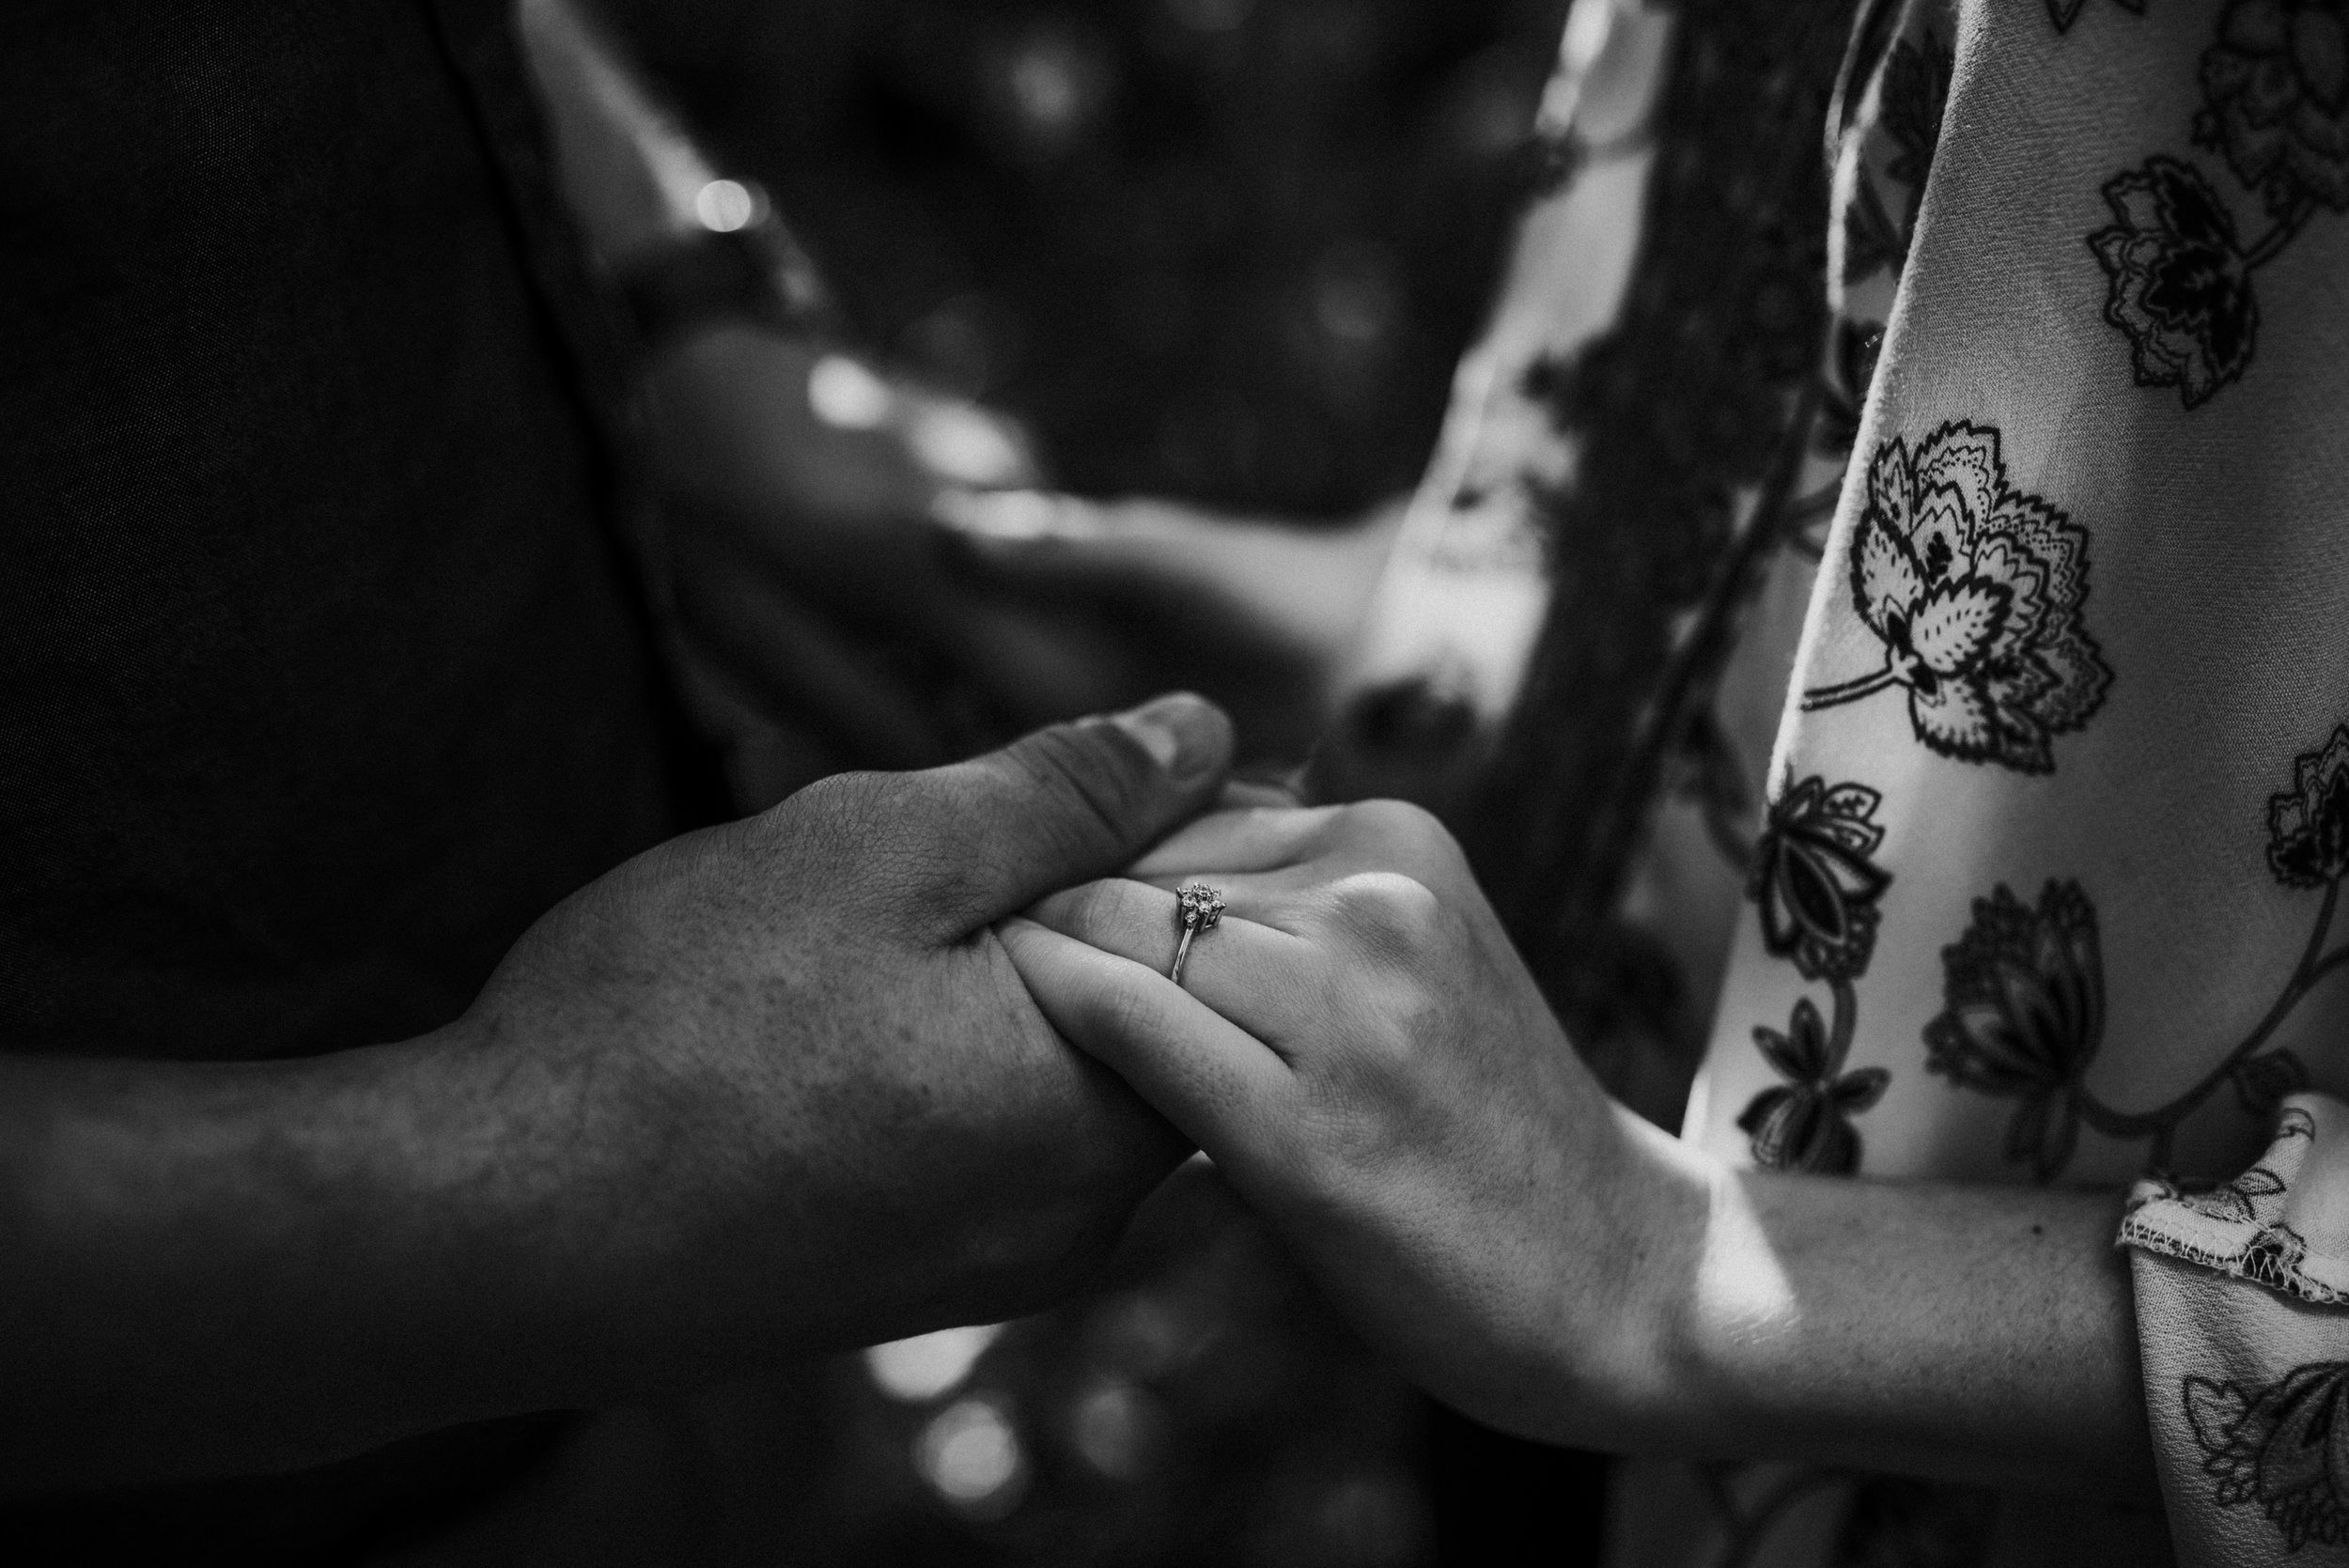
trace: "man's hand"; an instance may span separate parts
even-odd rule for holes
[[[647,1292],[643,1322],[693,1327],[719,1345],[850,1343],[1014,1312],[1052,1298],[1103,1255],[1132,1208],[1188,1148],[1116,1079],[1061,1043],[1027,995],[989,924],[1058,887],[1120,862],[1214,798],[1229,751],[1229,724],[1204,701],[1177,696],[1117,718],[1048,729],[972,762],[923,773],[841,775],[817,783],[764,815],[661,846],[558,907],[519,944],[457,1032],[497,1056],[583,1084],[577,1125],[598,1143],[615,1207],[581,1218],[626,1257],[660,1257],[660,1270],[627,1283]]]
[[[1127,715],[1042,731],[1000,753],[926,774],[828,779],[761,816],[660,846],[566,900],[524,935],[463,1019],[429,1037],[309,1061],[203,1067],[9,1059],[0,1065],[0,1485],[15,1488],[228,1473],[311,1462],[462,1419],[659,1394],[753,1370],[763,1359],[1009,1313],[1048,1300],[1104,1256],[1132,1207],[1182,1156],[1187,1145],[1119,1082],[1059,1041],[1018,980],[989,925],[1054,888],[1110,871],[1216,797],[1229,754],[1229,722],[1202,700],[1177,696]]]

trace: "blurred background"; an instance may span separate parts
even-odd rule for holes
[[[820,266],[859,335],[898,365],[1023,418],[1056,482],[1083,494],[1169,494],[1239,512],[1348,516],[1418,480],[1458,356],[1484,316],[1522,173],[1521,150],[1557,48],[1565,0],[607,0],[606,10],[724,169],[755,177]]]
[[[1081,496],[1168,496],[1239,516],[1351,520],[1416,483],[1435,440],[1456,361],[1483,320],[1531,164],[1528,132],[1557,50],[1565,0],[607,0],[598,8],[723,171],[760,184],[834,294],[847,337],[877,363],[1015,416],[1050,484]],[[713,1403],[699,1436],[709,1460],[770,1501],[740,1526],[808,1560],[846,1563],[1406,1565],[1588,1561],[1599,1504],[1595,1463],[1502,1440],[1436,1411],[1348,1341],[1264,1232],[1207,1184],[1181,1183],[1160,1197],[1099,1289],[1049,1315],[889,1345]]]

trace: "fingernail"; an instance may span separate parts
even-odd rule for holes
[[[1204,699],[1190,693],[1173,693],[1113,716],[1109,721],[1139,742],[1157,764],[1178,782],[1196,777],[1215,768],[1221,757],[1226,722],[1219,710]]]

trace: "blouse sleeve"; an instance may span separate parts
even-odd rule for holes
[[[2264,1563],[2285,1555],[2310,1563],[2349,1562],[2349,1103],[2318,1092],[2289,1096],[2265,1156],[2222,1186],[2194,1191],[2160,1175],[2139,1181],[2120,1235],[2132,1256],[2143,1376],[2176,1547],[2186,1564]]]
[[[1835,278],[1885,282],[1890,303],[1788,691],[1740,930],[1688,1132],[1757,1165],[1842,1173],[2117,1186],[2155,1170],[2120,1238],[2133,1255],[2147,1394],[2182,1562],[2324,1561],[2349,1535],[2349,921],[2335,920],[2349,855],[2349,8],[2337,1],[1920,0],[1861,10],[1893,18],[1836,177]]]

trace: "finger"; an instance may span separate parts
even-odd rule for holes
[[[1312,976],[1319,971],[1319,956],[1306,940],[1247,917],[1242,906],[1230,906],[1215,926],[1195,932],[1184,960],[1181,987],[1277,1051],[1281,1039],[1297,1037],[1298,1007],[1315,1005]],[[1126,878],[1108,878],[1047,895],[1027,912],[1035,923],[1166,977],[1180,946],[1183,931],[1174,893]]]
[[[1295,1087],[1289,1071],[1275,1053],[1159,973],[1016,916],[996,928],[1013,965],[1046,1017],[1064,1037],[1120,1075],[1132,1089],[1214,1158],[1243,1157],[1261,1141],[1267,1128],[1278,1126]]]
[[[1341,807],[1308,808],[1255,806],[1217,812],[1202,817],[1176,831],[1129,868],[1127,875],[1144,879],[1199,872],[1246,873],[1271,870],[1308,860],[1318,849],[1330,821]]]
[[[949,870],[930,892],[930,913],[945,933],[966,934],[1022,908],[1046,893],[1112,873],[1219,794],[1230,760],[1233,728],[1221,710],[1198,696],[1178,692],[1112,717],[1050,726],[972,761],[910,777],[901,812],[900,842],[928,862]]]

